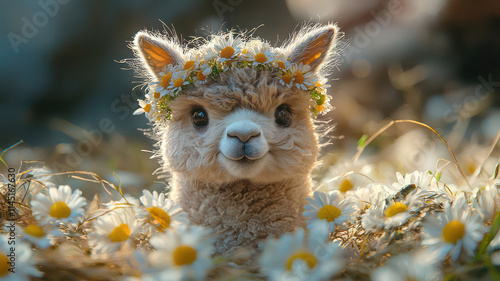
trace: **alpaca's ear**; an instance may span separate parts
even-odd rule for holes
[[[141,31],[136,34],[134,41],[134,46],[137,55],[141,61],[149,71],[152,74],[156,77],[160,77],[159,73],[168,65],[183,65],[184,60],[181,48],[174,41],[170,41],[152,36],[147,33]]]
[[[314,28],[297,37],[288,47],[289,54],[289,58],[292,63],[302,63],[310,66],[314,72],[320,71],[323,66],[328,64],[328,57],[334,52],[333,49],[335,45],[336,37],[338,30],[337,26],[333,25],[329,25],[324,27]]]

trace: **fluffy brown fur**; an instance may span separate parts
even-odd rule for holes
[[[221,253],[231,251],[234,247],[248,245],[254,246],[269,235],[278,236],[304,225],[302,214],[306,199],[311,190],[310,172],[314,166],[318,152],[318,140],[310,108],[313,103],[308,92],[283,86],[277,82],[275,74],[268,70],[244,69],[236,68],[220,74],[219,80],[203,85],[191,85],[169,104],[173,110],[172,118],[167,126],[156,125],[155,135],[160,141],[160,151],[164,171],[172,175],[172,198],[179,202],[193,223],[211,227],[218,236],[217,249]],[[334,25],[309,28],[283,47],[291,60],[308,62],[315,72],[324,74],[334,55],[337,29]],[[260,129],[258,137],[268,150],[262,158],[250,161],[246,159],[235,161],[226,158],[220,147],[227,128],[236,120],[246,120]],[[184,64],[182,51],[175,40],[156,37],[141,31],[136,37],[134,49],[153,79],[158,76],[158,66],[164,58],[165,64],[172,63]],[[282,104],[288,105],[292,113],[292,120],[289,127],[280,127],[275,122],[275,109]],[[193,127],[190,116],[195,108],[204,108],[210,118],[209,125],[201,129]],[[152,55],[148,53],[151,49],[161,53]]]

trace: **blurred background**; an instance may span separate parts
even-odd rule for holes
[[[108,180],[117,182],[112,172],[116,172],[129,193],[145,188],[162,189],[166,183],[151,173],[158,167],[156,160],[150,158],[153,143],[139,129],[147,129],[146,117],[131,115],[137,107],[136,100],[144,94],[140,89],[134,89],[138,80],[121,60],[133,57],[127,44],[140,29],[159,30],[172,27],[183,41],[193,36],[206,36],[209,32],[233,28],[245,30],[260,27],[253,33],[278,46],[305,22],[337,22],[344,34],[341,63],[332,75],[330,92],[336,109],[321,119],[330,120],[337,127],[329,133],[332,144],[324,149],[322,159],[332,165],[355,154],[358,141],[364,135],[371,135],[391,120],[412,119],[426,123],[447,139],[451,148],[462,153],[465,170],[472,173],[491,146],[500,129],[500,0],[289,0],[285,1],[237,0],[134,1],[130,0],[96,1],[43,0],[37,1],[3,1],[0,13],[0,31],[3,35],[0,45],[0,124],[2,131],[0,151],[21,140],[25,141],[4,155],[6,162],[17,169],[28,169],[33,163],[19,165],[20,161],[40,160],[52,171],[91,171]],[[392,126],[370,145],[366,155],[382,155],[399,163],[402,171],[434,169],[438,158],[450,158],[447,149],[432,132],[412,124]],[[86,196],[92,196],[95,189],[83,189]]]

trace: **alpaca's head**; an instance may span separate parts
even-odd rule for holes
[[[184,49],[173,39],[140,31],[136,36],[133,47],[141,61],[157,88],[148,94],[153,99],[167,99],[168,105],[156,103],[148,108],[142,100],[143,109],[151,120],[160,120],[168,114],[168,122],[157,122],[156,131],[160,135],[161,155],[168,170],[183,177],[208,182],[227,183],[239,180],[248,180],[254,182],[271,182],[308,175],[314,165],[318,150],[318,141],[314,129],[312,108],[317,109],[318,100],[311,97],[314,85],[308,84],[296,85],[303,78],[291,73],[289,84],[278,63],[280,55],[285,63],[300,72],[312,83],[324,83],[324,77],[333,56],[337,30],[334,25],[310,28],[296,36],[281,48],[272,48],[255,38],[234,37],[230,34],[220,35],[194,49]],[[216,68],[203,66],[196,62],[201,59],[216,61],[223,69],[219,72]],[[238,62],[234,55],[240,51],[242,56],[251,51],[255,61]],[[260,65],[259,54],[263,54],[265,59],[273,57],[277,67]],[[320,107],[328,107],[329,97],[323,91],[321,99],[327,102]],[[176,86],[178,90],[174,98],[170,98]],[[247,50],[239,49],[239,44],[245,44]],[[234,53],[225,54],[228,50]],[[192,69],[198,67],[198,72]],[[209,77],[213,79],[199,79]]]

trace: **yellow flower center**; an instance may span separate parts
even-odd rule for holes
[[[340,216],[341,216],[342,213],[340,209],[332,205],[324,205],[318,212],[318,218],[324,220],[328,220],[326,221],[331,222],[333,221]]]
[[[255,61],[259,63],[263,63],[267,61],[268,60],[265,54],[263,53],[259,53],[255,55]]]
[[[286,263],[286,267],[288,271],[291,271],[292,269],[293,262],[297,259],[301,259],[306,263],[309,268],[309,269],[313,269],[317,264],[318,261],[314,255],[307,251],[298,251],[289,257]]]
[[[302,84],[303,83],[305,79],[302,73],[301,72],[297,72],[294,77],[295,81],[295,83],[300,84]]]
[[[442,235],[445,242],[456,244],[458,240],[462,239],[465,234],[465,225],[459,221],[457,220],[451,220],[443,229]]]
[[[119,226],[115,227],[111,233],[109,234],[109,238],[110,238],[112,242],[122,242],[128,239],[130,235],[131,232],[129,226],[126,224],[120,224]]]
[[[341,184],[339,188],[340,191],[345,193],[346,192],[350,190],[354,187],[353,183],[348,179],[344,179],[344,180]],[[317,111],[323,111],[323,106],[321,105],[316,105]]]
[[[49,214],[49,215],[58,219],[67,218],[71,215],[71,211],[70,209],[65,202],[59,201],[57,202],[55,202],[50,209]]]
[[[197,76],[198,80],[203,81],[205,81],[206,77],[207,76],[203,75],[203,74],[201,71],[197,73]]]
[[[316,111],[321,112],[324,110],[324,106],[322,105],[316,105]],[[344,192],[346,191],[341,191]]]
[[[166,74],[162,77],[161,85],[163,88],[167,88],[170,82],[172,77],[172,73],[170,72]]]
[[[196,61],[187,61],[184,65],[183,70],[187,70],[192,68],[194,66],[195,62]]]
[[[39,226],[35,224],[30,224],[32,225],[29,225],[24,228],[24,232],[29,235],[40,238],[44,236],[45,236],[45,234],[42,228],[42,227]]]
[[[408,211],[407,210],[408,207],[404,204],[399,202],[396,202],[396,203],[388,208],[385,213],[386,217],[391,217],[402,212]]]
[[[156,99],[160,97],[160,93],[158,92],[154,92],[153,97]]]
[[[471,175],[475,172],[476,168],[473,162],[469,161],[466,166],[467,168],[467,172]]]
[[[284,62],[280,61],[277,62],[279,68],[284,69],[285,69],[285,65]]]
[[[175,80],[174,85],[174,87],[180,87],[182,86],[184,82],[182,78],[177,78],[179,79]]]
[[[159,229],[162,230],[168,228],[170,224],[171,220],[170,216],[166,213],[163,209],[155,207],[153,207],[148,209],[149,212],[151,216],[155,223],[159,224]]]
[[[230,46],[229,46],[227,47],[226,47],[220,51],[220,56],[223,58],[230,59],[228,58],[232,57],[235,52],[234,48]]]
[[[290,75],[286,74],[282,76],[282,79],[285,84],[289,84],[291,82],[292,78]]]
[[[173,255],[173,260],[175,265],[179,266],[192,264],[196,259],[197,257],[197,253],[195,249],[189,246],[180,245],[177,249],[174,250]]]
[[[10,265],[9,260],[7,256],[3,254],[0,254],[0,277],[4,277],[5,276],[9,273]]]
[[[146,104],[143,108],[143,110],[147,113],[149,113],[151,109],[151,105],[150,104]]]

